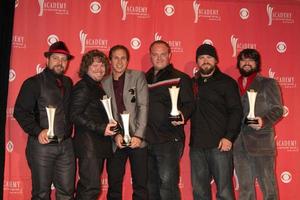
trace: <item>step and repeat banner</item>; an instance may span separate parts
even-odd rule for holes
[[[222,1],[202,0],[68,0],[16,0],[15,9],[15,20],[12,45],[12,51],[6,127],[6,157],[4,187],[4,200],[30,199],[31,189],[31,175],[25,157],[25,149],[27,137],[13,117],[14,104],[21,85],[25,79],[42,71],[45,66],[45,59],[43,54],[53,42],[60,40],[65,41],[75,59],[71,61],[67,74],[76,82],[79,78],[77,73],[82,55],[92,49],[98,49],[107,53],[112,45],[123,44],[129,48],[131,55],[129,68],[145,71],[150,68],[149,45],[155,40],[163,39],[170,44],[172,51],[172,63],[179,69],[192,76],[195,68],[195,50],[202,43],[211,43],[217,48],[220,60],[219,66],[221,70],[236,79],[239,75],[236,66],[236,56],[243,48],[256,48],[262,55],[262,74],[277,80],[281,87],[285,108],[284,117],[276,126],[276,136],[277,152],[276,173],[281,199],[299,199],[300,171],[300,125],[298,116],[300,109],[299,87],[296,83],[300,80],[299,61],[300,55],[299,51],[300,43],[299,35],[300,29],[300,2],[295,0],[286,1],[280,0],[243,1],[235,0]],[[192,200],[192,193],[188,152],[189,132],[189,123],[185,127],[187,139],[187,143],[181,163],[181,176],[179,184],[183,200]],[[124,199],[131,199],[131,177],[128,166],[124,181]],[[105,172],[101,178],[102,193],[99,200],[106,199],[107,186],[107,176]],[[238,194],[239,186],[236,176],[233,177],[236,194]],[[263,199],[257,183],[258,199]],[[212,186],[215,192],[215,186],[212,179]]]

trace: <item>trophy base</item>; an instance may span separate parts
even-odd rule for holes
[[[48,137],[49,144],[50,143],[59,143],[59,140],[57,136],[53,136],[55,137]]]
[[[250,119],[246,118],[245,121],[246,126],[247,125],[254,124],[258,124],[258,120],[256,119]]]
[[[127,147],[129,147],[131,144],[131,142],[127,143],[126,142],[122,142],[122,146]]]
[[[175,116],[169,115],[169,119],[172,121],[182,121],[182,116],[181,115],[177,115]]]

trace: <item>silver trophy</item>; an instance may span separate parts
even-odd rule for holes
[[[52,106],[50,106],[46,107],[47,118],[48,120],[48,130],[47,135],[49,142],[59,141],[58,140],[58,139],[54,132],[54,124],[56,108]]]
[[[131,144],[131,137],[129,131],[129,118],[130,114],[128,112],[124,111],[123,114],[119,114],[121,115],[121,117],[123,124],[123,128],[124,132],[123,137],[123,141],[122,145],[125,146],[130,146]]]
[[[258,121],[255,116],[255,104],[256,100],[257,92],[256,92],[252,89],[250,89],[247,93],[249,104],[249,112],[246,119],[245,118],[245,122],[247,125],[252,124],[258,124]]]
[[[109,123],[113,123],[113,122],[117,123],[117,125],[113,127],[111,127],[111,131],[113,131],[117,133],[118,132],[120,132],[121,128],[120,124],[113,118],[112,110],[111,105],[111,97],[109,97],[106,95],[104,95],[102,101],[100,98],[100,100],[102,103],[106,112],[109,122]]]
[[[178,98],[179,94],[180,88],[175,86],[172,86],[169,90],[172,106],[170,114],[170,117],[171,121],[180,121],[182,120],[180,112],[177,107]]]

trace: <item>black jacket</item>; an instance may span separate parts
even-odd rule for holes
[[[146,78],[148,83],[149,91],[149,111],[147,128],[146,133],[146,139],[150,144],[157,143],[163,143],[171,141],[178,140],[184,141],[185,137],[184,132],[184,126],[173,126],[170,122],[169,116],[172,106],[169,91],[169,87],[176,86],[180,87],[178,102],[178,108],[183,114],[186,122],[190,118],[194,105],[192,86],[191,78],[186,74],[182,72],[177,70],[170,64],[165,68],[159,71],[155,78],[154,75],[154,68],[152,67],[146,74]]]
[[[104,136],[104,132],[108,122],[108,119],[104,108],[100,100],[105,94],[103,89],[99,85],[99,83],[90,78],[88,75],[84,75],[84,77],[74,86],[71,97],[71,119],[75,126],[74,146],[76,155],[77,157],[102,158],[108,157],[112,155],[112,147],[111,138],[108,136]]]
[[[56,108],[54,126],[54,131],[56,135],[60,138],[67,138],[71,136],[72,131],[72,127],[69,118],[69,110],[70,96],[72,88],[72,82],[70,78],[62,75],[57,75],[47,68],[43,72],[27,79],[23,83],[16,101],[14,111],[14,116],[18,122],[25,132],[29,134],[30,136],[37,137],[43,129],[48,129],[48,120],[46,111],[46,107],[50,106],[50,105]],[[58,86],[57,79],[63,82],[61,88]],[[60,89],[63,88],[63,93]]]
[[[238,87],[236,81],[216,68],[216,69],[212,76],[208,78],[201,78],[193,79],[193,86],[196,103],[196,106],[191,118],[191,132],[190,145],[191,147],[210,148],[214,148],[218,147],[221,138],[225,138],[233,142],[239,134],[241,124],[242,110]]]

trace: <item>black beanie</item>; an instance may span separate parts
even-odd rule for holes
[[[202,55],[209,55],[213,57],[218,61],[219,61],[218,58],[218,57],[215,47],[209,44],[203,44],[199,46],[196,51],[196,63],[198,58],[198,57]]]

